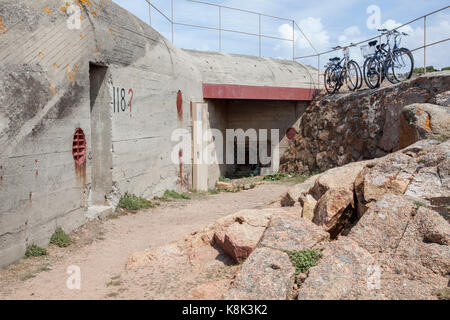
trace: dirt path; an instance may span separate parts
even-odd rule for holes
[[[202,199],[178,201],[153,209],[101,222],[90,223],[72,235],[75,240],[75,244],[64,250],[53,246],[49,248],[49,256],[27,259],[0,271],[0,299],[104,299],[108,292],[108,284],[113,279],[123,273],[128,257],[135,252],[163,245],[179,239],[212,223],[219,218],[236,212],[243,209],[249,209],[263,206],[268,204],[287,191],[289,186],[285,184],[274,183],[260,185],[254,189],[235,193],[224,193],[208,196]],[[68,278],[67,269],[71,265],[79,266],[81,271],[81,290],[68,290],[66,283]],[[133,283],[132,286],[138,287],[140,283]],[[127,296],[126,299],[133,299],[133,296]]]

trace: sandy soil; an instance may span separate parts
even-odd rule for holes
[[[48,247],[48,256],[25,259],[5,269],[0,271],[0,299],[97,299],[114,298],[118,294],[111,294],[111,287],[115,286],[121,277],[127,278],[126,287],[121,288],[120,298],[128,299],[153,298],[139,293],[142,286],[138,279],[131,281],[134,277],[125,271],[125,265],[129,256],[136,252],[170,243],[205,227],[221,217],[232,214],[240,210],[262,207],[275,200],[288,190],[289,185],[281,183],[271,183],[258,186],[254,189],[235,193],[223,193],[207,196],[193,200],[178,200],[156,208],[104,221],[93,221],[71,235],[76,242],[69,247],[63,249],[53,246]],[[68,278],[67,269],[71,265],[79,266],[81,271],[81,290],[68,290],[66,283]]]

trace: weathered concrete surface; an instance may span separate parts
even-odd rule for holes
[[[300,88],[313,89],[317,87],[316,69],[296,62],[243,55],[189,50],[184,51],[192,57],[192,63],[195,64],[201,73],[203,83],[216,84],[244,85],[251,86]]]
[[[150,197],[165,190],[179,188],[179,167],[171,162],[169,155],[171,151],[170,132],[179,127],[188,128],[189,101],[185,100],[183,106],[184,122],[178,121],[175,97],[179,89],[198,101],[203,95],[193,79],[200,79],[200,74],[185,67],[186,56],[184,52],[172,46],[150,27],[110,1],[92,1],[89,8],[80,3],[77,7],[81,10],[81,29],[70,30],[66,25],[70,17],[67,8],[62,10],[61,1],[2,1],[0,14],[8,32],[1,35],[0,60],[0,98],[1,106],[0,159],[1,177],[0,182],[1,250],[0,265],[5,265],[22,256],[27,246],[34,243],[45,247],[56,227],[61,226],[68,232],[84,224],[90,204],[103,205],[114,204],[123,192],[127,191]],[[110,152],[113,164],[106,164],[112,181],[102,195],[92,198],[96,187],[91,181],[96,172],[92,165],[93,147],[100,141],[105,152]],[[103,79],[106,95],[100,107],[111,111],[91,115],[90,62],[107,66],[108,70]],[[76,165],[72,157],[72,140],[76,128],[83,129],[87,142],[87,155],[85,164]],[[95,123],[112,123],[109,130],[98,129],[92,136],[91,118],[100,117]],[[189,176],[190,166],[183,171],[183,176]],[[122,105],[113,107],[113,101]],[[159,152],[153,152],[158,146]]]

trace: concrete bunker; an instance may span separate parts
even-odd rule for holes
[[[289,127],[297,128],[299,119],[317,84],[313,79],[314,69],[295,62],[239,55],[183,50],[174,46],[148,25],[109,0],[91,0],[89,9],[83,2],[77,2],[82,18],[80,28],[68,28],[69,13],[61,8],[60,0],[39,1],[3,0],[0,15],[7,31],[0,35],[0,194],[0,268],[22,257],[27,247],[33,244],[46,247],[57,226],[69,232],[113,210],[122,194],[126,192],[149,198],[163,194],[167,190],[193,189],[195,177],[201,177],[203,188],[214,188],[217,179],[227,171],[226,165],[209,165],[198,170],[191,162],[174,163],[170,157],[173,152],[180,158],[189,153],[187,149],[174,149],[177,143],[170,138],[175,129],[184,129],[192,140],[195,111],[201,104],[204,127],[220,129],[280,129],[280,153],[284,151],[286,139],[284,133]]]

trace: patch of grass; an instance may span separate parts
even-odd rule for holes
[[[175,191],[171,190],[167,190],[164,195],[165,197],[169,198],[178,199],[182,199],[186,200],[190,199],[189,195],[188,195],[185,193],[179,193]]]
[[[27,258],[41,256],[47,255],[47,250],[38,246],[33,244],[34,245],[29,246],[26,251],[25,253],[25,257]]]
[[[66,234],[61,227],[58,227],[55,232],[52,236],[50,240],[50,243],[59,247],[62,248],[68,247],[72,242],[72,240],[69,235]]]
[[[319,260],[323,255],[321,252],[314,250],[304,250],[302,251],[285,251],[288,255],[292,263],[296,269],[296,274],[305,273],[312,267],[316,266]]]
[[[275,174],[269,175],[264,176],[263,180],[266,181],[279,181],[285,178],[289,177],[289,175],[284,173],[279,173]]]
[[[218,189],[211,189],[207,192],[209,192],[209,194],[214,195],[220,194],[221,191]]]
[[[126,192],[121,198],[119,202],[118,207],[119,208],[132,211],[137,211],[143,209],[147,209],[156,207],[155,206],[155,204],[148,200],[130,193]]]
[[[169,197],[163,196],[161,197],[154,197],[154,199],[153,200],[161,202],[170,202],[174,200],[167,198]]]
[[[222,182],[227,182],[231,181],[231,179],[223,176],[221,176],[220,178],[219,176],[219,181]]]
[[[424,207],[426,204],[422,202],[418,201],[415,201],[414,204],[416,207]]]
[[[302,174],[300,174],[290,173],[288,177],[288,178],[283,179],[283,182],[286,182],[292,184],[300,184],[305,182],[310,176]]]

